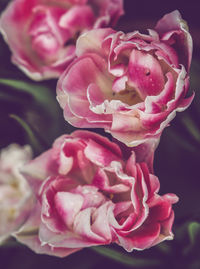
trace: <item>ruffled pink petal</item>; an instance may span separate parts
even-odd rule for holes
[[[192,43],[192,39],[188,31],[188,27],[186,22],[182,19],[181,15],[178,10],[176,10],[166,15],[160,20],[159,20],[155,28],[161,36],[162,40],[169,40],[173,34],[177,35],[179,40],[179,44],[177,45],[181,46],[177,49],[181,50],[181,52],[179,56],[181,59],[187,70],[187,72],[189,68],[191,63],[193,45]]]
[[[174,80],[172,73],[171,74],[170,72],[166,74],[167,80],[163,89],[161,93],[157,96],[148,96],[145,101],[145,112],[150,114],[151,113],[155,113],[155,114],[163,111],[167,109],[167,103],[172,100],[174,93],[175,89]]]
[[[119,182],[119,180],[117,183],[117,178],[113,184],[112,186],[110,182],[110,181],[114,180],[111,178],[110,180],[106,173],[103,169],[98,169],[96,174],[95,175],[93,179],[92,184],[99,188],[100,190],[106,192],[110,194],[115,193],[119,193],[126,192],[130,190],[130,187],[124,184]]]
[[[25,177],[27,181],[28,179],[29,184],[34,191],[36,192],[38,191],[40,186],[45,179],[49,176],[55,173],[57,169],[57,165],[52,159],[53,151],[54,150],[50,149],[36,158],[27,163],[27,165],[22,167],[20,170],[20,171]]]
[[[27,222],[21,227],[19,231],[12,235],[21,243],[24,244],[34,251],[34,252],[42,254],[46,254],[60,257],[64,257],[69,255],[74,252],[75,252],[81,249],[79,248],[70,248],[66,247],[64,248],[54,247],[50,245],[46,244],[39,239],[38,232],[38,228],[40,224],[40,207],[38,203],[32,212]]]
[[[106,28],[104,29],[98,29],[92,30],[86,33],[85,33],[78,38],[76,45],[76,55],[79,57],[86,53],[96,53],[100,55],[104,55],[105,52],[101,46],[103,39],[115,31],[110,28]]]
[[[101,206],[106,200],[106,199],[102,193],[98,191],[98,189],[94,186],[88,185],[80,186],[80,184],[77,188],[71,191],[73,193],[82,195],[83,199],[84,197],[83,203],[81,209],[82,210],[84,210],[86,208],[91,208],[89,207],[97,208]]]
[[[110,227],[109,218],[109,212],[108,208],[112,211],[115,205],[110,202],[106,202],[108,203],[105,203],[94,212],[93,217],[94,221],[91,227],[92,231],[102,237],[105,238],[106,244],[107,244],[111,243],[113,238],[112,231]]]
[[[79,30],[92,28],[93,25],[95,20],[94,14],[90,6],[80,6],[76,5],[69,9],[66,13],[62,15],[59,22],[59,26],[65,29],[68,29],[72,34]]]
[[[74,194],[67,192],[58,192],[55,196],[54,200],[56,209],[62,219],[65,223],[67,227],[71,227],[74,221],[76,215],[80,210],[82,208],[83,202],[83,197],[79,194]]]
[[[90,140],[87,145],[84,152],[88,160],[90,160],[90,161],[98,166],[102,167],[109,166],[111,162],[115,160],[119,160],[118,157],[119,156],[114,155],[110,150],[98,144],[92,140]]]
[[[93,208],[88,208],[83,210],[78,213],[74,222],[74,226],[73,227],[74,233],[79,235],[85,239],[87,245],[87,241],[90,241],[93,245],[97,244],[101,244],[106,241],[105,240],[103,237],[93,232],[91,228],[91,221],[90,221],[94,213],[95,209]],[[84,226],[83,224],[84,222]]]
[[[72,134],[73,137],[78,137],[82,139],[87,139],[85,140],[90,141],[92,140],[101,145],[105,148],[110,150],[112,153],[120,158],[122,157],[122,153],[120,147],[115,143],[111,142],[108,138],[98,135],[97,133],[86,131],[76,130],[78,131],[74,131]]]
[[[94,25],[94,28],[102,28],[108,25],[114,26],[117,22],[120,16],[124,14],[123,5],[123,0],[93,0],[93,4],[94,4],[96,8],[100,10],[100,15],[101,15],[97,20]]]
[[[161,224],[157,223],[156,224],[148,226],[143,226],[136,231],[131,233],[130,235],[126,237],[118,236],[119,243],[126,251],[130,252],[134,249],[142,250],[147,248],[151,247],[155,240],[155,239],[159,237],[160,231],[160,225]]]

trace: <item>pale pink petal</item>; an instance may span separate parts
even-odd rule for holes
[[[81,195],[77,194],[72,194],[68,192],[58,192],[55,196],[54,200],[56,209],[63,221],[65,222],[66,226],[70,228],[74,221],[76,215],[80,210],[82,208],[83,202],[83,198]]]
[[[76,55],[79,57],[84,54],[87,53],[97,53],[101,55],[104,55],[104,51],[102,47],[101,48],[101,44],[105,37],[114,32],[115,31],[110,28],[106,28],[104,29],[92,30],[88,32],[81,35],[78,39],[76,45]]]

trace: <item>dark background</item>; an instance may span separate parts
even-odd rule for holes
[[[174,227],[175,239],[171,242],[165,244],[142,252],[133,251],[132,256],[141,258],[150,257],[154,258],[159,257],[163,257],[164,264],[152,268],[167,268],[200,269],[200,245],[198,241],[188,256],[184,254],[189,244],[187,225],[190,221],[200,222],[200,174],[199,170],[200,160],[200,75],[200,5],[199,1],[166,1],[124,0],[125,14],[120,20],[116,28],[127,32],[135,30],[145,31],[148,28],[153,28],[158,20],[165,14],[177,9],[181,12],[183,19],[188,22],[189,28],[194,41],[194,49],[192,66],[190,76],[191,88],[190,92],[195,91],[196,96],[192,104],[188,110],[182,113],[178,113],[177,117],[172,122],[170,127],[166,128],[163,133],[160,144],[156,152],[154,166],[156,175],[159,177],[161,184],[161,194],[169,192],[175,193],[179,196],[180,200],[174,207],[176,217]],[[42,107],[38,106],[32,99],[30,95],[23,93],[17,93],[11,88],[0,85],[0,148],[4,147],[14,142],[22,144],[28,143],[27,137],[22,127],[14,119],[10,118],[9,114],[16,114],[28,122],[37,133],[37,130],[46,137],[48,133],[48,139],[47,143],[43,145],[45,150],[53,142],[55,138],[65,132],[70,132],[74,129],[65,123],[62,118],[62,112],[57,104],[49,109],[54,109],[56,117],[50,122],[48,113],[44,112]],[[113,267],[118,268],[129,268],[126,266],[115,262],[98,254],[93,250],[89,249],[85,249],[66,258],[61,259],[48,256],[35,254],[27,248],[21,246],[13,247],[2,246],[0,249],[0,268],[11,269],[55,268],[60,269],[66,268],[73,269],[93,269]],[[16,67],[10,61],[10,51],[0,36],[0,78],[7,78],[18,79],[33,83]],[[56,81],[52,80],[40,84],[48,87],[51,96],[55,97],[55,93]],[[0,12],[6,7],[8,1],[0,0]],[[196,135],[191,135],[191,128],[196,130]],[[192,121],[188,123],[188,117]],[[148,264],[145,268],[151,268]],[[142,268],[136,266],[131,268]],[[166,255],[170,253],[170,258]]]

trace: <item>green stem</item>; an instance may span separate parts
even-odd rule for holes
[[[39,153],[41,152],[41,149],[44,149],[43,143],[39,142],[40,140],[34,133],[29,125],[22,119],[18,116],[14,114],[10,114],[9,116],[18,122],[22,127],[25,131],[27,135],[31,145],[36,152]]]
[[[152,266],[157,266],[161,264],[160,260],[144,258],[135,258],[130,255],[124,253],[110,248],[109,247],[99,246],[97,247],[91,247],[90,249],[106,257],[131,267],[134,266],[138,268],[141,267],[145,267],[147,266],[148,268]]]

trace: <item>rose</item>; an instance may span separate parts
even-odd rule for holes
[[[123,14],[123,4],[122,0],[52,0],[16,0],[11,2],[7,8],[3,13],[0,20],[0,29],[12,52],[12,61],[26,73],[31,79],[38,80],[52,78],[57,78],[75,56],[75,42],[80,33],[93,28],[103,27],[107,25],[114,25],[117,21],[119,16]]]
[[[142,156],[146,156],[146,161],[151,160],[154,150],[154,144],[150,143],[145,147],[138,148],[136,156],[134,151],[124,154],[128,159],[122,158],[122,152],[118,145],[97,134],[84,131],[77,131],[72,134],[62,136],[55,141],[52,148],[23,167],[23,174],[33,187],[38,202],[28,220],[15,236],[20,242],[25,244],[36,252],[59,256],[66,256],[84,247],[109,244],[115,242],[129,251],[148,248],[166,239],[172,239],[173,235],[171,231],[174,215],[171,204],[178,201],[174,194],[158,195],[159,183],[157,177],[150,173],[147,164],[135,162]],[[144,149],[148,150],[145,155]]]
[[[31,191],[26,181],[19,171],[20,167],[26,162],[31,159],[32,152],[30,147],[26,146],[22,147],[16,144],[12,144],[8,147],[3,149],[0,154],[0,243],[4,240],[20,227],[26,219],[28,215],[32,205]]]
[[[192,41],[187,29],[187,25],[182,19],[178,10],[164,16],[157,24],[154,30],[149,30],[149,35],[145,34],[141,34],[137,31],[126,34],[109,29],[96,29],[84,34],[77,40],[76,53],[78,57],[66,70],[59,79],[57,87],[57,99],[64,111],[64,116],[66,120],[74,126],[78,127],[95,128],[103,128],[113,136],[129,146],[133,146],[142,143],[152,137],[159,137],[162,131],[175,116],[176,112],[186,109],[192,101],[193,97],[185,98],[189,85],[188,71],[190,66],[192,50]]]

